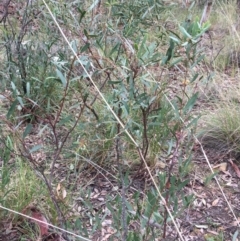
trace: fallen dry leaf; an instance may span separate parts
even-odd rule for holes
[[[112,220],[109,219],[108,221],[107,219],[102,222],[102,227],[109,226],[112,224]]]
[[[215,199],[212,203],[212,206],[217,206],[218,202],[219,202],[219,198]]]
[[[155,167],[157,168],[164,169],[166,167],[166,163],[162,161],[159,161],[159,159],[156,163]]]
[[[213,167],[213,169],[216,169],[220,171],[225,172],[227,169],[227,164],[228,163],[225,162],[221,163]]]
[[[238,217],[238,219],[232,222],[232,225],[235,226],[239,226],[240,222],[240,217]]]
[[[65,199],[67,195],[66,189],[64,187],[61,183],[58,183],[56,190],[57,197],[61,200]]]
[[[201,229],[207,229],[208,227],[208,225],[196,225],[198,224],[194,225],[196,228]]]
[[[231,164],[238,178],[239,177],[240,179],[240,171],[238,167],[235,163],[232,163],[234,162],[230,159],[229,161]]]
[[[40,234],[41,236],[46,235],[48,235],[48,223],[45,217],[44,216],[37,208],[33,207],[29,210],[31,210],[31,214],[34,219],[37,219],[33,221],[35,223],[39,226]],[[37,220],[41,221],[40,222],[36,221]]]
[[[206,204],[207,204],[205,199],[204,198],[201,200],[203,205],[206,206]]]
[[[54,233],[49,232],[49,225],[47,220],[40,210],[38,210],[35,206],[31,205],[30,205],[24,209],[22,213],[30,216],[35,219],[30,221],[34,223],[39,227],[39,229],[40,233],[36,241],[66,241],[60,234]]]

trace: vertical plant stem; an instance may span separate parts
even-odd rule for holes
[[[22,81],[22,86],[24,94],[28,93],[27,92],[26,82],[27,74],[24,58],[24,55],[27,54],[23,52],[26,50],[23,50],[22,43],[24,37],[27,31],[27,27],[32,21],[32,19],[29,19],[29,16],[27,12],[28,10],[29,1],[27,1],[27,4],[25,8],[23,18],[21,27],[20,32],[17,38],[16,48],[17,52],[18,60],[18,65]]]
[[[70,134],[74,130],[78,123],[83,112],[85,105],[83,105],[80,110],[80,112],[73,126],[68,132],[63,139],[61,144],[60,147],[58,147],[54,156],[54,157],[51,168],[50,175],[50,185],[52,182],[53,174],[55,166],[55,164],[57,160],[58,159],[61,152]]]
[[[147,112],[149,112],[143,108],[141,108],[142,112],[143,126],[143,145],[142,143],[143,147],[142,145],[143,151],[143,155],[145,159],[148,151],[148,149],[149,143],[147,133],[147,125],[148,119],[147,121],[148,116]]]
[[[128,232],[127,223],[126,204],[126,190],[127,188],[125,184],[122,166],[123,164],[121,160],[122,160],[121,148],[120,137],[120,133],[121,127],[119,123],[117,123],[117,128],[116,147],[116,156],[118,167],[119,172],[122,186],[121,195],[121,203],[122,209],[121,216],[122,230],[123,228],[122,235],[122,241],[126,241],[127,240]],[[121,118],[121,113],[120,104],[118,107],[118,117]]]

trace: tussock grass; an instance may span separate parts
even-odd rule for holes
[[[211,110],[205,112],[202,118],[201,123],[200,134],[203,144],[209,147],[214,148],[221,150],[226,150],[226,152],[233,153],[236,157],[240,152],[240,110],[239,106],[240,96],[240,88],[239,84],[234,83],[230,81],[226,82],[225,80],[225,88],[222,88],[215,86],[216,90],[215,95],[215,102],[211,106]],[[226,83],[228,83],[228,87],[227,89]]]
[[[220,1],[213,6],[212,13],[209,20],[211,23],[211,30],[209,34],[210,35],[211,51],[212,53],[210,54],[212,59],[211,62],[213,64],[214,68],[221,71],[226,69],[228,67],[233,67],[235,70],[239,65],[240,38],[238,33],[239,25],[239,20],[235,1],[227,3]]]
[[[209,146],[219,148],[219,149],[224,148],[231,147],[231,149],[239,149],[240,151],[240,146],[239,142],[240,138],[240,111],[236,103],[226,104],[221,106],[217,106],[215,111],[211,114],[206,115],[204,118],[204,122],[205,126],[203,129],[204,133],[202,139],[205,144]]]
[[[43,182],[29,166],[21,159],[17,158],[14,165],[15,172],[9,173],[10,177],[10,181],[7,186],[2,186],[2,189],[0,191],[0,197],[4,197],[1,203],[4,206],[15,210],[21,212],[28,206],[33,204],[41,208],[46,212],[50,211],[51,212],[50,216],[54,217],[56,214],[52,208],[47,189]],[[5,213],[1,212],[0,215],[0,219],[6,219],[9,218],[5,216]]]

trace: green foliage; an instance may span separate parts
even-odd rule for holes
[[[4,60],[7,78],[6,88],[12,92],[5,110],[7,117],[5,127],[10,122],[14,127],[17,138],[3,143],[9,148],[4,150],[1,177],[3,195],[0,200],[4,203],[9,200],[7,194],[14,168],[7,165],[14,146],[14,150],[19,152],[26,163],[20,165],[16,175],[21,174],[21,191],[16,189],[16,184],[12,183],[15,192],[19,199],[19,203],[14,197],[9,203],[19,209],[31,202],[36,196],[36,192],[48,189],[51,199],[49,203],[52,221],[62,220],[66,210],[64,207],[72,205],[78,194],[78,176],[90,166],[99,169],[117,168],[113,176],[117,179],[122,190],[114,198],[110,198],[106,205],[111,215],[116,232],[115,237],[121,240],[155,240],[158,236],[166,237],[166,224],[170,224],[171,220],[165,206],[161,202],[157,188],[162,193],[173,213],[173,217],[179,217],[192,201],[192,195],[184,195],[184,189],[188,183],[188,173],[191,168],[193,138],[198,118],[193,113],[198,97],[196,87],[203,77],[198,68],[204,57],[204,51],[198,46],[202,36],[209,28],[209,24],[200,25],[198,19],[180,24],[179,30],[169,31],[160,24],[167,8],[162,1],[127,1],[123,4],[109,0],[102,5],[97,1],[90,5],[81,3],[77,4],[73,1],[53,3],[49,1],[50,7],[68,38],[72,40],[71,45],[78,57],[74,56],[58,33],[52,19],[43,10],[35,25],[29,25],[29,29],[37,27],[33,34],[24,24],[33,22],[34,10],[45,6],[26,5],[24,9],[23,20],[18,22],[9,17],[12,26],[5,24],[2,29],[5,46]],[[158,156],[170,162],[168,170],[158,174],[157,187],[148,188],[144,193],[136,192],[132,201],[128,199],[129,188],[132,184],[131,177],[134,167],[139,166],[140,172],[144,165],[142,155],[146,160],[148,166],[153,167],[158,163]],[[73,221],[63,223],[68,227],[89,237],[99,230],[107,215],[100,211],[96,212],[91,199],[91,191],[81,190],[81,204],[89,211],[84,214],[92,227],[91,233],[80,217],[72,217]],[[58,200],[55,196],[56,186],[64,180],[67,184],[70,198],[66,200]],[[123,130],[109,111],[91,82],[90,76],[124,126]],[[32,184],[36,182],[35,172],[45,180],[34,188]],[[137,231],[128,228],[134,221],[139,224]],[[64,175],[60,176],[62,166],[66,167]],[[132,138],[137,142],[139,149],[132,143]],[[38,160],[38,156],[43,156],[42,164]],[[107,14],[97,14],[102,11]]]
[[[223,234],[221,233],[218,235],[205,235],[205,240],[208,241],[220,241],[224,240]]]
[[[131,223],[138,222],[140,225],[137,230],[132,230],[130,229],[127,236],[127,240],[155,240],[155,238],[162,234],[154,228],[163,229],[164,221],[171,222],[169,218],[165,221],[164,214],[164,208],[159,200],[158,194],[155,189],[151,188],[146,194],[143,201],[140,201],[140,192],[136,192],[133,194],[134,200],[133,206],[125,199],[127,222],[128,227]],[[162,173],[164,174],[159,174],[159,187],[161,192],[166,200],[169,194],[169,205],[173,208],[174,212],[173,213],[174,217],[179,217],[185,209],[189,206],[193,199],[193,195],[182,195],[182,202],[179,202],[179,198],[178,195],[188,182],[187,180],[183,181],[178,180],[173,176],[171,179],[171,185],[170,189],[166,188],[166,173]],[[114,200],[107,203],[107,207],[110,211],[113,218],[113,224],[116,229],[120,233],[116,233],[116,237],[121,237],[121,233],[124,226],[121,222],[123,213],[122,210],[122,200],[120,196],[117,196]]]
[[[21,160],[16,158],[14,163],[9,164],[9,159],[5,167],[1,167],[1,173],[2,189],[0,193],[1,200],[1,205],[8,208],[18,211],[22,211],[25,208],[30,204],[37,203],[39,199],[44,198],[45,202],[44,207],[50,208],[52,207],[48,206],[50,202],[48,193],[44,184],[35,174],[28,165]],[[7,145],[9,144],[10,139],[8,136]],[[51,209],[53,215],[55,213],[54,209]],[[5,151],[5,158],[7,157]],[[10,152],[13,149],[9,149]],[[40,203],[37,204],[41,205]]]
[[[3,196],[1,197],[1,201],[5,200],[4,199],[4,196],[7,195],[8,191],[12,191],[8,188],[9,182],[10,184],[11,167],[12,166],[7,163],[10,161],[11,156],[11,152],[13,148],[13,144],[11,139],[8,135],[5,142],[1,148],[1,159],[3,163],[2,162],[1,175],[1,192]]]

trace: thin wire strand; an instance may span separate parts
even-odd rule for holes
[[[78,235],[74,233],[58,227],[49,223],[36,219],[32,217],[16,211],[9,208],[3,207],[5,206],[0,205],[0,208],[4,210],[8,211],[21,216],[34,221],[38,223],[46,224],[46,225],[61,231],[71,235],[79,238],[84,241],[91,241],[91,240],[82,236]]]
[[[46,7],[48,11],[59,30],[69,47],[72,52],[80,64],[87,75],[89,79],[106,105],[122,128],[132,141],[138,150],[141,157],[149,174],[152,181],[168,213],[170,217],[173,222],[178,234],[182,241],[184,241],[184,240],[175,220],[170,210],[167,205],[165,198],[162,195],[154,179],[143,155],[141,151],[139,146],[132,136],[126,129],[124,125],[113,110],[97,86],[88,72],[82,63],[77,54],[71,45],[69,41],[58,23],[47,3],[43,0],[42,0]]]

